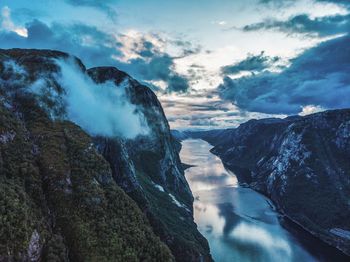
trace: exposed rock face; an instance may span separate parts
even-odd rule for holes
[[[31,261],[39,261],[41,256],[41,255],[40,236],[36,230],[34,230],[30,239],[30,240],[28,248],[28,260]]]
[[[170,134],[169,127],[160,104],[152,91],[117,69],[108,67],[87,70],[80,60],[61,52],[46,50],[31,50],[13,49],[0,51],[0,218],[0,261],[15,260],[35,260],[39,257],[43,261],[171,261],[175,259],[181,261],[190,261],[211,260],[207,243],[197,230],[192,217],[192,196],[183,174],[176,146]],[[150,128],[149,134],[131,141],[117,137],[90,136],[78,126],[67,119],[67,106],[61,98],[65,92],[57,79],[60,68],[54,59],[73,59],[83,74],[89,75],[97,83],[112,81],[118,86],[122,81],[128,81],[126,91],[131,101],[143,114]],[[39,79],[47,92],[43,94],[33,94],[30,89]],[[180,202],[180,206],[174,203],[173,198]]]
[[[97,137],[95,141],[98,149],[111,165],[120,186],[133,198],[146,213],[157,233],[173,252],[179,261],[187,261],[210,260],[207,241],[199,234],[193,221],[192,212],[193,197],[184,175],[178,153],[179,146],[170,133],[170,129],[162,108],[154,93],[147,87],[142,85],[123,72],[113,67],[99,67],[90,69],[86,72],[98,83],[113,81],[117,86],[124,81],[129,81],[126,91],[132,102],[145,117],[150,130],[148,136],[141,136],[133,140],[124,141]],[[173,196],[181,205],[174,205]],[[117,151],[127,153],[118,154]]]
[[[269,196],[277,205],[281,212],[323,240],[350,255],[350,150],[350,109],[323,112],[303,117],[291,117],[283,119],[251,120],[235,129],[205,132],[194,134],[203,138],[215,146],[211,151],[218,155],[223,161],[225,165],[236,173],[240,181],[247,183],[251,187]]]
[[[176,194],[180,198],[190,207],[192,206],[192,196],[188,184],[180,167],[180,161],[178,153],[175,147],[175,143],[170,133],[169,126],[160,103],[154,93],[147,87],[140,84],[129,76],[115,68],[111,67],[90,68],[87,72],[97,83],[103,83],[109,81],[114,81],[117,86],[124,81],[128,81],[127,89],[127,93],[130,98],[132,103],[138,106],[138,110],[142,112],[145,117],[150,128],[150,134],[135,140],[130,140],[126,142],[128,148],[127,150],[138,163],[147,160],[139,158],[142,153],[149,153],[147,161],[149,165],[155,168],[150,175],[155,182],[167,188]],[[152,154],[157,158],[154,162],[151,158]],[[143,168],[146,163],[141,163],[139,168]]]

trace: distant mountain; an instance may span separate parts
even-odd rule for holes
[[[323,112],[302,117],[289,117],[285,119],[273,119],[251,120],[234,129],[187,133],[188,136],[203,138],[214,146],[211,151],[220,157],[225,165],[235,173],[241,183],[246,183],[252,188],[270,197],[276,204],[279,210],[288,217],[321,239],[350,255],[350,109]]]
[[[208,244],[206,240],[198,231],[193,219],[192,203],[193,197],[186,181],[179,157],[179,144],[171,136],[169,126],[157,97],[148,87],[142,85],[125,73],[113,67],[98,67],[87,70],[79,59],[58,51],[40,50],[10,49],[0,51],[0,250],[0,261],[211,261]],[[81,85],[84,81],[98,89],[96,98]],[[133,127],[133,118],[138,116],[144,124]],[[125,114],[109,114],[118,106],[124,110]],[[62,61],[73,64],[75,69],[62,67]],[[115,123],[129,123],[130,127],[120,126]],[[124,135],[111,135],[114,131]],[[101,120],[106,119],[106,128]]]
[[[179,141],[182,141],[188,138],[188,134],[187,136],[186,131],[172,130],[171,129],[171,133],[174,138]]]

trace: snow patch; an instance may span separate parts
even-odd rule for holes
[[[159,191],[164,192],[165,192],[164,188],[161,186],[157,184],[154,184],[154,187],[158,189]]]
[[[169,193],[169,195],[172,200],[174,204],[181,208],[183,208],[188,212],[190,213],[190,210],[183,204],[178,201],[173,195]]]
[[[173,195],[169,193],[169,195],[171,198],[174,204],[175,204],[179,207],[184,207],[184,205],[179,202],[175,197],[174,195],[173,197]]]
[[[346,238],[346,239],[350,240],[350,231],[338,228],[333,228],[330,230],[330,234],[331,233],[338,236],[342,238]]]
[[[268,186],[271,190],[273,184],[277,177],[281,178],[282,184],[282,192],[285,192],[285,187],[287,183],[287,178],[286,174],[290,166],[292,161],[299,164],[299,166],[305,165],[305,160],[311,156],[311,152],[307,151],[306,147],[302,143],[302,133],[300,134],[295,133],[292,129],[293,125],[290,125],[287,131],[288,132],[285,138],[282,143],[276,158],[273,160],[272,165],[273,169],[272,173],[268,176]],[[312,177],[312,170],[310,170],[308,177]]]
[[[349,142],[350,144],[350,121],[348,121],[343,123],[342,123],[339,127],[336,133],[336,140],[335,142],[338,148],[341,149],[346,149],[348,145]]]
[[[187,211],[190,212],[190,210],[183,204],[177,200],[175,196],[170,193],[168,193],[168,194],[172,201],[175,205],[181,208],[183,208]],[[156,189],[157,189],[162,192],[165,192],[165,190],[161,185],[157,184],[156,184],[152,182],[152,183]]]

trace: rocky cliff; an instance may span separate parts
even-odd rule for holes
[[[0,209],[0,261],[24,261],[121,261],[192,261],[211,260],[207,242],[198,232],[192,216],[192,196],[182,170],[175,141],[170,134],[169,127],[160,104],[153,92],[116,68],[100,67],[87,70],[79,59],[58,51],[13,49],[0,51]],[[100,108],[91,106],[85,102],[95,103],[94,98],[88,95],[78,109],[84,116],[78,115],[67,96],[79,90],[81,81],[94,82],[104,93],[106,88],[121,90],[126,95],[115,97],[129,100],[130,105],[122,101],[113,101],[124,109],[133,108],[130,117],[140,116],[144,128],[136,136],[134,130],[124,130],[113,135],[101,129],[101,122],[94,116],[88,124],[83,121]],[[71,63],[79,72],[77,77],[70,66],[67,77],[62,80],[64,71],[63,63]],[[125,115],[111,116],[113,124],[118,122]],[[78,92],[77,97],[84,94]]]
[[[274,201],[281,212],[321,239],[350,255],[350,140],[350,109],[323,112],[303,117],[289,117],[285,119],[273,119],[251,120],[234,129],[200,132],[191,135],[201,137],[214,145],[212,152],[219,156],[227,167],[235,172],[240,182],[248,184],[252,188],[267,195]]]

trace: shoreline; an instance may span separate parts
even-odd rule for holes
[[[322,234],[316,232],[310,229],[293,218],[289,215],[274,202],[270,197],[270,196],[261,191],[256,189],[240,179],[238,178],[242,178],[242,176],[236,175],[234,171],[230,167],[230,166],[222,160],[220,156],[216,154],[210,148],[209,153],[210,153],[218,157],[221,161],[224,167],[236,177],[240,186],[243,187],[249,188],[254,191],[264,196],[268,199],[268,203],[274,211],[275,211],[279,214],[281,218],[279,219],[282,226],[289,232],[290,226],[286,225],[291,222],[294,231],[296,227],[300,232],[300,230],[324,244],[326,248],[334,251],[335,252],[339,253],[339,256],[345,256],[344,261],[350,260],[350,254],[347,254],[338,244],[337,246],[333,245],[331,241],[322,237]],[[189,139],[197,139],[202,140],[213,146],[210,142],[204,139],[200,138],[186,138]],[[313,254],[317,256],[317,252],[312,252],[316,254]],[[285,222],[286,219],[288,222]],[[293,235],[296,233],[295,231]]]
[[[303,225],[289,215],[272,200],[269,195],[268,195],[261,191],[256,189],[245,182],[242,182],[243,187],[247,187],[259,193],[268,198],[268,200],[272,203],[275,210],[276,211],[284,218],[286,218],[300,228],[314,237],[321,241],[325,244],[330,248],[334,248],[335,249],[342,254],[350,259],[350,254],[346,253],[341,247],[337,245],[337,246],[333,245],[329,240],[322,238],[322,234],[320,234],[314,231],[310,230],[307,226]],[[222,160],[220,156],[211,151],[210,152],[220,158],[225,168],[227,168],[230,172],[235,173],[234,171],[230,169],[230,165],[229,165]],[[237,179],[241,186],[241,181],[238,180],[240,176],[234,175],[238,178]],[[282,222],[281,225],[285,225]]]

